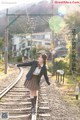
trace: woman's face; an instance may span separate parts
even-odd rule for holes
[[[43,59],[41,53],[38,58],[38,62],[41,64],[43,64]]]

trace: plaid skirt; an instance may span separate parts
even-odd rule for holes
[[[39,90],[38,80],[38,76],[37,75],[33,75],[31,79],[29,80],[25,80],[24,85],[24,86],[30,90]]]

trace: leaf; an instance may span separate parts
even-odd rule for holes
[[[55,16],[51,18],[49,22],[49,25],[51,29],[52,30],[56,33],[60,31],[62,27],[63,28],[65,25],[65,23],[63,18],[59,16]]]

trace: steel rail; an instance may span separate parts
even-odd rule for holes
[[[5,89],[1,91],[0,94],[0,99],[8,92],[12,89],[21,78],[23,74],[23,70],[20,66],[19,71],[20,71],[18,77],[10,84],[5,88],[3,88]]]

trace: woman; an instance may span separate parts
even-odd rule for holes
[[[35,108],[37,96],[37,90],[39,90],[39,86],[40,80],[42,75],[44,75],[46,81],[49,86],[50,84],[50,83],[48,79],[46,66],[46,62],[47,56],[44,54],[40,54],[37,61],[34,60],[34,61],[21,64],[18,64],[17,67],[27,66],[31,66],[31,67],[27,75],[26,76],[26,80],[24,84],[26,88],[28,88],[30,90],[30,94],[32,105],[32,112],[35,112]]]

